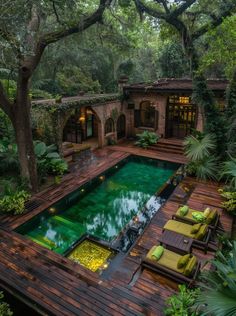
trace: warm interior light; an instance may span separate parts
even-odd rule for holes
[[[99,178],[102,182],[105,178],[105,176],[100,176]]]
[[[83,116],[82,115],[79,119],[79,121],[85,121],[85,117]]]

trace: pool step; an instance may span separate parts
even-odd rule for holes
[[[38,244],[50,250],[52,250],[56,247],[58,246],[55,244],[54,248],[51,244],[50,246],[50,241],[45,240],[44,237],[40,236],[36,236],[34,237],[31,235],[27,235],[29,238]]]
[[[78,233],[82,234],[86,232],[84,228],[81,224],[77,223],[73,223],[73,222],[61,216],[56,215],[56,216],[53,217],[53,221],[54,220],[60,223],[77,233]]]

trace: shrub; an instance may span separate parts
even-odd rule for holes
[[[151,145],[156,144],[159,138],[159,137],[156,133],[147,131],[144,131],[143,133],[135,135],[138,137],[138,141],[134,144],[137,146],[144,148],[146,148]]]
[[[5,195],[0,199],[0,211],[4,213],[14,213],[14,215],[22,214],[24,211],[25,203],[29,198],[30,196],[27,191],[21,190],[20,191],[12,192]]]
[[[164,312],[165,312],[165,315],[174,316],[193,316],[197,315],[196,311],[193,310],[193,306],[197,297],[199,294],[199,290],[197,289],[193,290],[187,289],[185,285],[179,285],[179,293],[173,295],[168,298],[166,302],[169,307],[166,308]]]
[[[31,93],[32,99],[51,99],[53,98],[52,94],[51,94],[46,91],[39,89],[32,89]]]
[[[4,297],[3,292],[0,292],[0,316],[12,316],[13,314],[13,313],[10,309],[9,303],[8,305],[7,303],[3,301]]]
[[[223,204],[221,204],[224,209],[230,213],[235,214],[236,214],[236,192],[234,191],[227,191],[220,189],[218,190],[222,197],[223,197],[227,200],[221,203]]]

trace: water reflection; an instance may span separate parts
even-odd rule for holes
[[[146,222],[149,220],[159,207],[161,201],[153,195],[174,172],[173,167],[157,168],[156,165],[131,161],[120,168],[111,177],[107,177],[91,190],[86,187],[86,194],[80,195],[71,196],[66,200],[75,203],[68,207],[66,201],[62,200],[55,208],[56,212],[44,214],[37,216],[34,220],[27,223],[22,229],[21,233],[25,234],[42,245],[59,253],[63,253],[77,240],[86,232],[92,235],[109,242],[116,240],[122,230],[127,232],[128,241],[122,240],[123,237],[119,237],[121,243],[129,245],[136,234],[142,230]],[[134,218],[138,214],[135,223]],[[144,213],[142,211],[146,205]]]

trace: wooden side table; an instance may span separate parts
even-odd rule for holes
[[[169,230],[164,230],[164,231],[161,236],[160,240],[160,244],[166,245],[168,249],[173,250],[173,251],[178,250],[178,252],[183,253],[181,254],[191,253],[192,249],[192,245],[193,239],[185,236],[181,234],[176,233]]]

